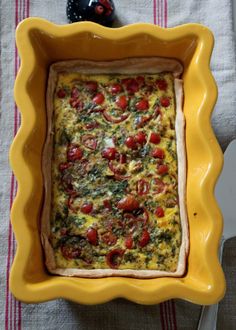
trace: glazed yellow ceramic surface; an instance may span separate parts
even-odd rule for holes
[[[18,181],[18,192],[12,210],[11,218],[18,245],[14,262],[11,270],[10,283],[11,290],[16,298],[26,302],[39,302],[62,297],[79,303],[90,304],[102,303],[118,297],[122,297],[143,304],[154,304],[172,298],[181,298],[199,304],[214,304],[223,297],[225,289],[225,279],[217,255],[218,246],[222,230],[222,218],[214,197],[214,186],[222,166],[222,154],[210,125],[210,118],[217,96],[217,88],[209,68],[209,63],[213,45],[213,35],[206,27],[196,24],[189,24],[169,29],[165,29],[149,24],[136,24],[116,29],[105,28],[94,23],[85,22],[61,26],[53,24],[41,19],[29,18],[20,23],[17,29],[16,38],[21,61],[21,66],[15,85],[15,99],[22,116],[22,124],[10,150],[11,165]],[[43,180],[41,168],[42,150],[46,135],[46,120],[45,97],[49,64],[57,61],[74,59],[107,60],[121,59],[129,57],[147,57],[149,56],[161,56],[175,58],[184,64],[184,111],[186,119],[186,137],[188,168],[187,181],[187,204],[190,233],[190,251],[186,276],[179,278],[137,279],[120,277],[96,279],[74,278],[55,276],[48,274],[44,265],[44,258],[40,240],[39,224],[43,195]]]

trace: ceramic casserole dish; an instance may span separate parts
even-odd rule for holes
[[[11,219],[18,246],[10,277],[10,288],[16,298],[25,302],[40,302],[60,298],[68,299],[78,303],[89,304],[101,303],[120,297],[142,304],[155,304],[171,298],[180,298],[199,304],[214,304],[223,297],[225,289],[225,280],[218,258],[218,247],[222,229],[222,217],[214,197],[214,187],[222,166],[222,154],[211,127],[210,118],[217,96],[217,88],[209,67],[210,58],[213,46],[213,35],[206,27],[196,24],[188,24],[169,29],[165,29],[149,24],[135,24],[116,29],[105,28],[94,23],[86,22],[60,26],[39,18],[30,18],[21,22],[17,29],[16,39],[21,61],[21,66],[15,84],[15,98],[22,117],[21,127],[11,147],[10,154],[10,162],[18,182],[18,192],[12,208]],[[187,272],[181,278],[165,277],[150,279],[142,279],[118,277],[96,278],[63,277],[47,273],[44,263],[44,257],[40,239],[40,221],[43,198],[43,180],[41,164],[43,147],[45,141],[47,124],[45,99],[49,67],[53,62],[77,59],[100,61],[116,60],[137,57],[152,57],[159,56],[177,59],[183,64],[184,98],[183,108],[186,120],[186,148],[188,169],[187,174],[187,207],[190,236],[190,248]]]

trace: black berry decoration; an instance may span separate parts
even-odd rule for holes
[[[67,17],[70,23],[81,21],[92,21],[106,26],[111,27],[114,20],[115,14],[115,8],[114,4],[112,0],[67,0]]]

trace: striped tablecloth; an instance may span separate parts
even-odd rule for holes
[[[8,160],[8,149],[20,125],[20,117],[13,99],[13,85],[20,63],[14,39],[15,28],[22,19],[29,16],[40,16],[59,24],[67,22],[65,13],[66,1],[46,0],[15,0],[9,1],[1,0],[0,20],[1,42],[0,96],[1,100],[0,119],[0,213],[1,217],[0,248],[0,329],[120,329],[129,330],[148,329],[196,329],[201,307],[178,300],[173,300],[154,306],[140,306],[121,299],[98,306],[84,306],[62,300],[38,304],[25,304],[15,300],[9,291],[9,273],[16,249],[16,244],[9,219],[9,213],[17,188],[17,183],[9,167]],[[115,1],[117,9],[117,26],[135,22],[147,22],[169,27],[188,22],[198,22],[209,26],[215,34],[216,43],[212,61],[212,69],[219,86],[219,99],[211,121],[223,150],[229,141],[236,137],[236,93],[235,42],[232,29],[232,4],[230,0],[170,0],[121,0]],[[236,322],[236,286],[235,282],[236,268],[236,241],[232,240],[226,244],[224,266],[227,275],[228,287],[227,295],[220,305],[218,325],[218,329],[234,329]]]

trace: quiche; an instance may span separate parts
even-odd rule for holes
[[[68,276],[90,277],[121,276],[144,278],[151,278],[163,276],[181,277],[186,271],[189,242],[186,206],[186,161],[184,128],[185,124],[182,108],[183,90],[181,77],[182,66],[177,60],[162,58],[133,58],[122,60],[99,62],[81,60],[53,63],[50,68],[47,93],[47,137],[44,148],[42,166],[43,170],[45,194],[42,215],[41,237],[45,253],[46,265],[50,273]]]

